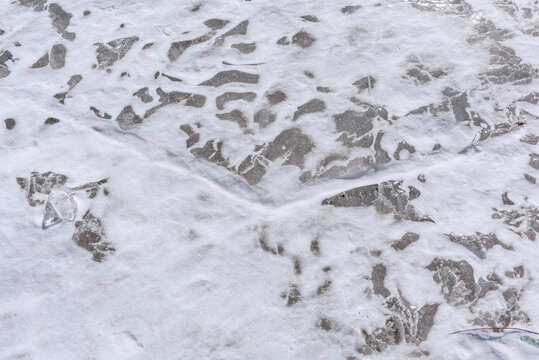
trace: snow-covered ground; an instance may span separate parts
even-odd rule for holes
[[[286,1],[234,0],[163,1],[105,0],[88,1],[0,0],[0,359],[398,359],[419,357],[437,359],[530,359],[539,357],[539,336],[518,330],[453,332],[473,328],[521,328],[539,331],[539,255],[538,126],[539,6],[535,0]]]

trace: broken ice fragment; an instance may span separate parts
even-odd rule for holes
[[[45,229],[61,222],[62,220],[73,221],[75,218],[77,210],[77,204],[74,198],[71,189],[63,185],[55,185],[51,190],[45,208],[45,214],[42,223],[42,228]]]

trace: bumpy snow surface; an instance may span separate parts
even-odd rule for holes
[[[199,0],[173,1],[97,0],[93,1],[1,0],[0,11],[0,359],[404,359],[538,359],[539,335],[507,328],[539,330],[539,190],[539,78],[539,4],[534,0],[287,1]],[[498,328],[453,334],[463,329]]]

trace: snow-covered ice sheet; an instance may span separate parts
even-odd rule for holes
[[[287,1],[235,0],[164,1],[104,0],[89,1],[0,0],[0,359],[398,359],[419,357],[437,359],[530,359],[539,357],[538,335],[518,330],[453,332],[473,328],[520,328],[538,331],[539,177],[538,121],[539,7],[534,0]]]

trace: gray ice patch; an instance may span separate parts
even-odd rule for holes
[[[47,51],[43,56],[38,59],[31,67],[32,68],[42,68],[48,65],[49,63],[49,54]]]
[[[183,53],[186,49],[192,46],[205,42],[209,40],[213,37],[214,33],[210,32],[194,39],[189,40],[185,40],[171,43],[167,56],[171,62],[176,61]]]
[[[66,29],[69,25],[71,19],[73,15],[63,10],[59,5],[55,3],[51,3],[48,8],[49,12],[49,16],[52,20],[52,25],[62,36],[64,38],[71,41],[75,39],[75,33],[66,31]]]
[[[117,61],[123,58],[133,45],[133,44],[140,39],[136,36],[121,38],[107,42],[106,44],[100,43],[95,43],[94,45],[98,46],[96,50],[96,58],[100,69],[104,69],[110,67]]]
[[[403,250],[408,246],[413,243],[419,240],[419,234],[412,232],[406,232],[402,237],[402,238],[394,242],[393,242],[391,246],[396,250]]]
[[[159,88],[158,87],[156,91],[160,98],[159,99],[160,104],[155,106],[151,108],[144,114],[144,118],[147,118],[157,111],[159,109],[165,106],[172,104],[185,103],[185,105],[193,107],[200,108],[204,106],[206,100],[205,96],[197,94],[187,93],[177,91],[173,91],[168,93]]]
[[[243,114],[240,110],[235,109],[228,113],[216,114],[216,117],[222,120],[225,120],[234,122],[238,123],[239,126],[243,128],[247,127],[247,120]]]
[[[312,35],[305,31],[301,31],[297,33],[292,37],[292,44],[299,46],[302,48],[306,48],[311,46],[316,40]]]
[[[217,109],[222,110],[224,109],[224,105],[228,102],[233,101],[242,100],[250,102],[254,101],[256,97],[256,93],[252,92],[244,92],[240,93],[236,92],[226,92],[216,97],[216,105]]]
[[[276,115],[275,113],[268,109],[261,109],[254,114],[254,122],[255,122],[259,124],[261,128],[265,128],[276,120]]]
[[[325,110],[326,109],[326,105],[325,104],[322,100],[318,99],[313,99],[298,107],[294,114],[293,119],[293,121],[296,121],[299,117],[303,115],[312,113],[321,112]]]
[[[198,85],[205,86],[209,86],[218,87],[224,84],[229,83],[236,82],[253,84],[257,84],[259,80],[260,76],[257,74],[251,74],[236,70],[232,70],[228,71],[222,71],[216,74],[215,76],[208,80],[203,82]]]
[[[455,261],[447,259],[435,258],[426,268],[434,273],[433,278],[436,283],[441,284],[443,296],[448,304],[456,306],[470,304],[482,297],[489,291],[497,289],[497,285],[494,282],[486,281],[481,278],[477,284],[474,278],[474,269],[467,261]]]
[[[124,107],[120,114],[117,116],[116,120],[121,128],[124,130],[130,130],[136,127],[143,122],[143,118],[139,117],[134,111],[130,105]]]
[[[149,94],[148,89],[148,87],[144,87],[133,93],[133,96],[137,96],[143,103],[148,103],[153,101],[153,97]]]
[[[452,242],[459,244],[463,246],[474,254],[481,259],[485,259],[487,251],[496,245],[500,245],[501,247],[507,250],[512,250],[513,248],[507,245],[500,241],[494,233],[484,234],[478,232],[474,235],[459,235],[452,233],[447,235]]]
[[[274,90],[270,91],[267,91],[265,95],[270,105],[275,105],[286,100],[287,96],[286,95],[283,91],[279,90]]]
[[[204,25],[205,25],[212,30],[218,30],[222,28],[228,24],[229,22],[228,20],[224,20],[215,18],[214,18],[204,21]]]
[[[54,70],[62,68],[65,64],[65,59],[67,51],[67,48],[62,44],[57,44],[52,47],[50,52],[49,63],[50,67]]]
[[[396,220],[410,220],[416,222],[434,222],[430,217],[418,215],[414,207],[409,202],[407,192],[400,187],[401,182],[393,181],[386,181],[379,184],[368,185],[348,190],[323,200],[321,205],[331,205],[337,207],[362,207],[375,206],[377,212],[383,214],[393,213]]]
[[[254,42],[252,43],[239,43],[231,45],[231,47],[236,49],[242,53],[243,54],[249,54],[255,51],[256,49],[256,43]]]
[[[88,210],[83,217],[82,220],[75,223],[75,231],[72,238],[75,243],[80,247],[92,253],[93,260],[100,263],[106,255],[114,252],[115,250],[109,243],[105,241],[105,234],[104,227],[101,220],[95,216]]]
[[[244,20],[233,28],[220,36],[215,40],[215,44],[219,46],[223,44],[226,37],[237,35],[246,35],[249,22],[248,20]]]

